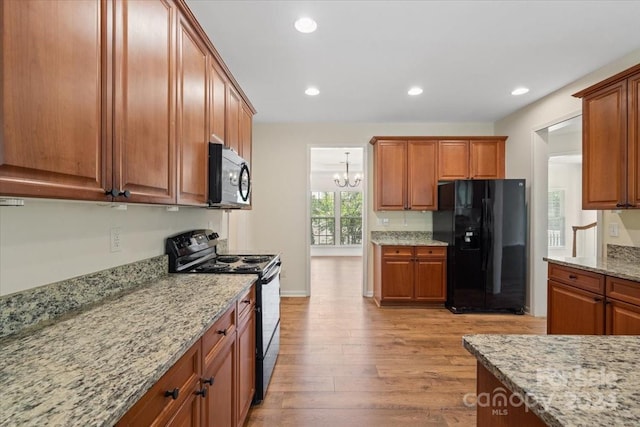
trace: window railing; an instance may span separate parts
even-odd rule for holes
[[[341,232],[340,237],[342,245],[362,245],[362,218],[358,217],[341,217],[340,222],[341,228]]]
[[[311,235],[312,245],[335,245],[335,217],[321,217],[317,216],[315,217],[311,217]]]

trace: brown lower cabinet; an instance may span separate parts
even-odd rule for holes
[[[446,247],[438,246],[396,246],[374,245],[374,300],[379,305],[405,303],[443,303],[446,299]]]
[[[255,287],[253,287],[227,310],[220,318],[118,422],[117,426],[242,426],[249,410],[255,388]]]
[[[552,334],[609,335],[640,335],[640,282],[631,281],[570,267],[563,266],[550,262],[548,268],[548,300],[547,333]]]
[[[527,427],[541,427],[547,425],[526,407],[519,395],[508,394],[508,388],[479,362],[477,364],[477,391],[478,401],[486,404],[478,403],[476,407],[478,427],[506,427],[510,426]],[[481,399],[480,396],[486,396]]]

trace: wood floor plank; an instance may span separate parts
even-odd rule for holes
[[[312,298],[283,298],[281,310],[281,350],[265,400],[250,410],[247,426],[332,426],[475,426],[475,409],[464,404],[463,398],[466,393],[474,393],[476,386],[476,359],[462,348],[462,336],[466,334],[499,333],[546,334],[546,319],[527,316],[496,314],[473,314],[455,315],[443,308],[429,308],[377,307],[374,302],[361,296],[362,266],[359,257],[311,258]]]

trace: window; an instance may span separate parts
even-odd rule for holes
[[[564,204],[564,190],[550,190],[548,193],[548,247],[555,248],[565,247],[565,227]]]
[[[360,245],[362,242],[362,192],[346,192],[340,192],[340,245]]]
[[[311,203],[311,231],[312,245],[335,245],[334,237],[335,233],[335,193],[331,192],[312,192]]]
[[[362,245],[362,192],[342,191],[329,192],[313,191],[311,195],[311,245],[327,246],[340,245]]]

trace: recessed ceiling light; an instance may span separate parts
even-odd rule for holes
[[[408,90],[408,95],[414,96],[419,95],[423,93],[423,89],[419,87],[413,87]]]
[[[315,96],[319,94],[320,92],[317,88],[313,87],[310,87],[305,90],[305,94],[309,95],[310,96]]]
[[[294,25],[297,30],[302,33],[310,33],[314,32],[317,28],[317,23],[312,19],[308,17],[302,17],[295,21]]]
[[[529,89],[525,87],[518,87],[511,92],[512,95],[521,95],[525,94],[529,92]]]

